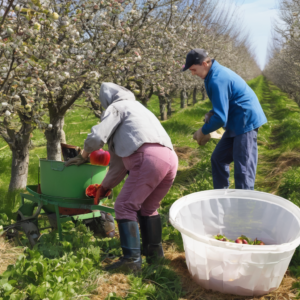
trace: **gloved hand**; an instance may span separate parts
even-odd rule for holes
[[[195,139],[199,145],[203,146],[210,140],[211,136],[210,134],[204,135],[202,131],[202,126],[199,130],[194,133],[193,137],[194,141]]]
[[[63,164],[67,167],[73,165],[78,165],[78,166],[82,164],[87,163],[89,161],[88,158],[83,158],[81,154],[80,154],[75,157],[70,159],[66,162]]]
[[[104,188],[101,184],[100,187],[97,189],[96,196],[94,199],[94,204],[97,205],[98,205],[101,198],[105,198],[109,196],[110,195],[112,191],[113,190],[109,189]]]
[[[209,123],[210,119],[214,114],[214,112],[209,112],[205,114],[204,122],[207,123]]]

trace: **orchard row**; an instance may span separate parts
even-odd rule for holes
[[[28,169],[31,132],[36,129],[43,130],[47,141],[47,155],[49,160],[60,160],[61,156],[60,142],[66,142],[63,128],[65,115],[78,99],[86,98],[86,102],[95,115],[99,116],[102,110],[98,97],[101,82],[114,82],[131,90],[145,106],[154,93],[159,97],[161,120],[166,119],[171,113],[172,98],[181,95],[181,106],[185,107],[188,96],[193,93],[195,104],[197,92],[204,94],[203,82],[198,78],[194,78],[187,72],[180,72],[188,50],[195,48],[205,48],[212,58],[216,58],[220,63],[229,67],[247,80],[255,77],[260,72],[253,57],[242,27],[237,18],[238,14],[237,8],[225,1],[205,0],[188,1],[180,0],[92,0],[22,0],[18,1],[9,0],[1,2],[0,35],[0,135],[12,150],[12,168],[10,190],[18,189],[26,187]],[[50,123],[45,123],[45,114],[49,116]]]

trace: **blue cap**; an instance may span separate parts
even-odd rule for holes
[[[184,67],[181,71],[185,71],[191,67],[192,65],[197,64],[201,65],[204,60],[208,57],[208,54],[206,50],[197,48],[192,50],[187,54],[186,59],[186,63]]]

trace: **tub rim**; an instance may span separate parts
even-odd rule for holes
[[[285,252],[293,250],[300,245],[300,236],[291,242],[278,245],[264,245],[263,247],[259,245],[247,245],[228,242],[222,242],[210,237],[199,235],[189,230],[182,227],[176,223],[176,217],[180,209],[184,206],[190,203],[204,201],[213,198],[241,198],[254,199],[259,201],[268,202],[279,206],[286,210],[293,215],[298,222],[300,228],[300,208],[290,201],[275,195],[263,192],[250,190],[230,189],[220,189],[218,190],[210,190],[202,191],[190,194],[183,197],[174,202],[171,207],[169,213],[169,220],[172,226],[184,234],[199,242],[220,248],[224,248],[230,250],[255,253],[276,253]],[[201,193],[201,199],[198,197]]]

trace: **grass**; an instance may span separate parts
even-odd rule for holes
[[[189,106],[184,109],[180,109],[180,99],[175,98],[172,105],[173,113],[171,119],[161,122],[170,136],[179,157],[179,170],[173,186],[161,203],[160,212],[163,218],[163,236],[166,260],[157,265],[150,266],[143,262],[143,272],[137,276],[103,272],[102,266],[121,254],[118,239],[99,240],[79,225],[76,229],[72,223],[67,223],[64,229],[65,242],[59,243],[56,232],[43,235],[41,242],[35,249],[24,251],[25,257],[17,261],[15,267],[10,267],[0,281],[0,299],[22,299],[20,295],[32,295],[27,299],[76,299],[155,299],[199,299],[196,295],[201,295],[201,299],[230,299],[225,295],[205,291],[192,281],[186,267],[181,234],[168,223],[168,212],[171,205],[180,197],[198,191],[212,189],[212,181],[210,157],[218,141],[211,139],[205,147],[199,147],[192,138],[192,134],[203,125],[204,114],[212,108],[209,100],[200,101],[194,106]],[[283,93],[261,76],[248,83],[258,95],[269,122],[260,128],[258,137],[259,149],[259,162],[256,181],[256,189],[281,195],[299,205],[300,193],[300,163],[299,159],[300,137],[299,107]],[[98,121],[82,100],[65,116],[65,128],[67,143],[82,146],[87,133]],[[11,212],[16,210],[19,204],[18,194],[7,195],[5,191],[8,185],[11,160],[9,148],[0,150],[0,212],[6,212],[8,219],[15,217]],[[37,180],[38,159],[46,156],[44,133],[36,130],[33,134],[33,143],[36,147],[30,151],[30,162],[28,184],[36,184]],[[277,295],[288,293],[295,279],[288,277],[280,289],[272,293],[269,299],[276,299]],[[291,271],[296,277],[300,277],[300,251],[297,250],[291,265]],[[154,95],[147,106],[159,118],[159,101]],[[31,273],[41,272],[46,268],[45,277],[38,278]],[[114,199],[122,188],[123,182],[114,191]],[[81,260],[87,265],[89,272],[85,272]],[[233,172],[231,172],[231,187],[234,187]],[[0,149],[6,145],[0,139]],[[1,290],[1,283],[5,285],[6,291]],[[109,200],[106,204],[113,205],[113,200]],[[63,283],[64,278],[73,284]],[[295,282],[295,293],[299,287]],[[80,277],[71,275],[79,273]],[[7,201],[9,195],[12,201]],[[21,239],[26,244],[26,238]]]
[[[257,180],[257,189],[272,193],[275,193],[290,200],[291,195],[297,192],[296,184],[300,166],[300,139],[299,135],[300,129],[300,122],[299,118],[300,110],[297,104],[275,86],[262,77],[260,77],[256,89],[257,94],[261,101],[264,110],[268,118],[268,123],[263,126],[259,131],[258,141],[259,145],[259,160]]]

